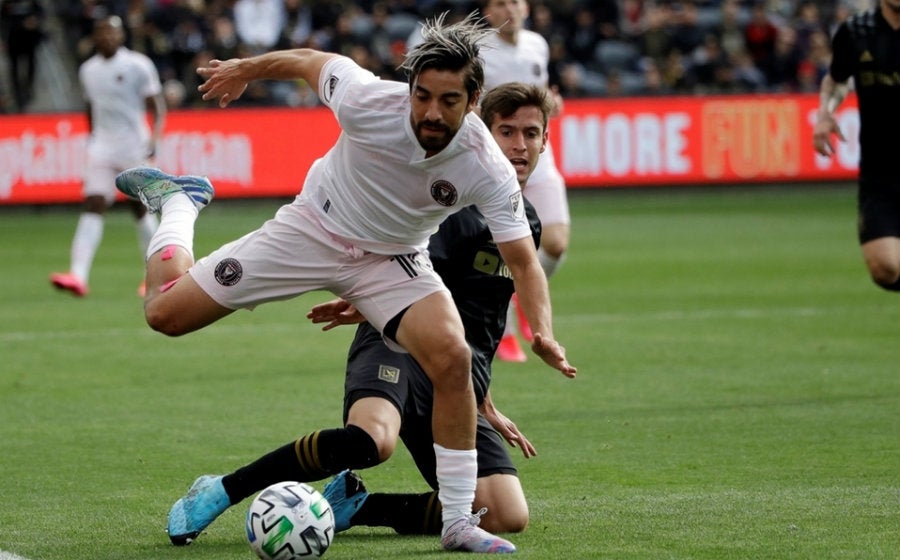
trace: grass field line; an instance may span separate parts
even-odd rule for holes
[[[815,317],[835,315],[844,315],[848,313],[864,313],[870,315],[884,315],[896,312],[894,308],[873,304],[868,306],[832,306],[729,309],[703,309],[616,313],[588,313],[562,314],[555,316],[554,321],[558,324],[576,324],[617,323],[641,321],[684,321],[714,319],[750,319],[772,317]],[[152,331],[147,327],[101,329],[81,328],[74,330],[9,331],[0,333],[0,342],[23,342],[44,340],[75,339],[96,339],[100,337],[132,337],[138,335],[152,335]],[[211,332],[226,334],[294,332],[301,327],[302,323],[275,322],[275,323],[236,325],[216,325]]]

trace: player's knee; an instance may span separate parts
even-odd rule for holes
[[[895,291],[900,290],[900,264],[881,261],[871,260],[868,264],[869,271],[872,279],[877,285],[885,289]]]
[[[148,299],[145,303],[144,309],[146,322],[152,329],[168,336],[175,337],[180,336],[189,332],[180,326],[176,313],[172,313],[168,307],[157,303],[153,299]]]
[[[568,239],[561,236],[554,238],[542,239],[541,246],[542,251],[552,258],[558,260],[562,258],[566,251],[568,246]]]
[[[397,438],[392,431],[383,426],[377,425],[378,426],[367,425],[361,426],[372,440],[377,451],[378,464],[388,461],[392,455],[396,448]]]
[[[522,532],[527,528],[529,521],[529,513],[527,508],[511,507],[508,503],[501,506],[497,506],[493,508],[488,507],[488,513],[481,519],[480,526],[490,533],[518,533]]]
[[[469,387],[471,376],[471,350],[462,338],[458,341],[452,341],[432,355],[428,365],[422,364],[434,387],[435,391],[464,391]]]

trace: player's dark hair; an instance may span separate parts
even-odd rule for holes
[[[482,24],[482,20],[473,12],[460,22],[444,26],[447,11],[433,18],[426,20],[421,31],[423,41],[411,49],[400,68],[407,73],[411,89],[421,72],[429,69],[444,70],[454,72],[463,72],[464,84],[471,100],[482,88],[484,79],[483,63],[479,57],[479,42],[489,33],[495,32]]]
[[[553,100],[545,88],[535,85],[531,85],[519,82],[509,82],[496,87],[483,96],[481,100],[481,117],[489,129],[496,118],[506,118],[512,115],[521,107],[533,106],[538,108],[541,112],[543,117],[543,127],[546,131],[553,104]]]

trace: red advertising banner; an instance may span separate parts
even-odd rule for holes
[[[835,159],[818,156],[812,148],[812,135],[818,95],[743,96],[578,100],[567,101],[563,115],[555,121],[550,133],[558,164],[569,185],[595,187],[685,184],[778,182],[853,179],[856,175],[859,152],[857,138],[859,126],[855,98],[848,99],[836,116],[847,141],[838,145]]]
[[[214,182],[218,198],[239,197],[290,196],[299,193],[308,168],[336,141],[340,132],[333,114],[325,108],[306,110],[268,109],[237,109],[170,112],[167,120],[164,137],[154,163],[169,173],[206,175]],[[81,178],[83,173],[88,135],[86,117],[76,114],[6,117],[0,118],[0,204],[73,202],[81,200]]]
[[[567,100],[563,115],[551,121],[551,139],[558,164],[570,187],[605,187],[846,180],[856,177],[858,157],[858,116],[854,98],[848,99],[836,116],[848,142],[839,144],[834,159],[818,157],[812,149],[812,130],[819,99],[816,95],[745,96]],[[332,112],[322,107],[310,109],[216,109],[170,112],[165,133],[155,164],[170,173],[208,175],[216,185],[217,197],[291,196],[298,193],[311,163],[326,152],[340,133]],[[0,205],[79,202],[87,139],[87,122],[82,114],[0,116]]]

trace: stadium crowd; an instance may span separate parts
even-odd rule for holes
[[[830,62],[830,35],[836,25],[850,14],[869,5],[870,0],[532,0],[529,27],[546,37],[551,49],[551,81],[566,98],[587,97],[748,92],[815,92]],[[408,41],[423,18],[446,10],[458,18],[478,8],[479,1],[402,0],[65,0],[58,3],[67,38],[78,64],[90,55],[92,22],[108,14],[120,15],[127,25],[129,47],[148,55],[158,67],[171,106],[205,107],[195,90],[199,82],[194,69],[211,58],[228,59],[273,49],[307,46],[344,54],[381,76],[395,78]],[[240,102],[246,105],[310,106],[319,102],[306,84],[262,83],[253,85]],[[16,21],[8,16],[4,18],[4,40]],[[2,0],[4,7],[26,3],[21,0]]]

